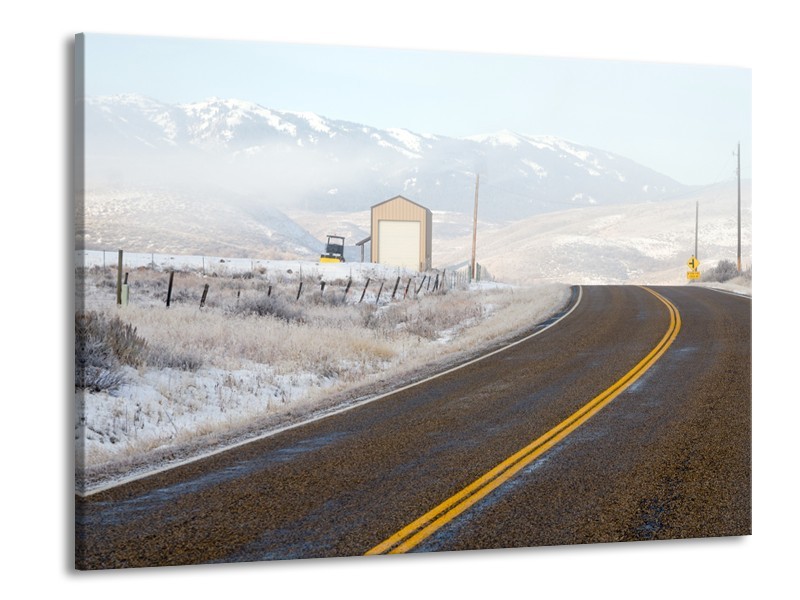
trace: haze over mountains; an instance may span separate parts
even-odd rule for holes
[[[489,203],[482,207],[486,217],[494,219],[518,219],[556,208],[665,199],[685,192],[688,187],[623,157],[549,136],[528,136],[508,131],[457,139],[399,129],[379,130],[366,125],[328,119],[314,114],[272,110],[249,102],[216,99],[190,104],[168,105],[138,95],[90,98],[85,102],[87,162],[91,175],[135,177],[137,182],[213,184],[232,192],[259,195],[272,206],[348,211],[361,210],[400,193],[435,210],[463,210],[469,207],[474,194],[475,173],[481,174]]]
[[[368,211],[371,206],[399,194],[434,210],[434,266],[442,267],[459,262],[453,251],[470,231],[476,179],[479,172],[481,235],[518,240],[519,256],[536,235],[538,245],[553,246],[543,236],[541,215],[570,210],[569,220],[578,228],[582,217],[606,209],[624,221],[625,206],[654,205],[663,220],[673,202],[709,194],[699,187],[687,186],[619,155],[549,136],[533,136],[506,131],[458,139],[400,129],[381,130],[367,125],[329,119],[315,114],[269,109],[246,101],[214,99],[188,104],[173,105],[136,95],[86,98],[83,104],[85,127],[85,196],[76,213],[78,248],[126,248],[130,250],[271,258],[314,258],[325,233],[348,233],[329,230],[335,225],[350,231],[349,245],[368,235]],[[634,248],[625,259],[631,265],[620,270],[617,259],[608,275],[622,281],[659,267],[648,261],[637,267]],[[601,253],[606,227],[587,230],[595,240],[593,253]],[[580,270],[551,272],[577,275],[599,266],[586,263]],[[693,239],[693,219],[685,227]],[[495,260],[492,272],[499,276],[500,264]]]

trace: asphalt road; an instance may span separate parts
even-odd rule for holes
[[[550,448],[521,465],[516,473],[418,538],[407,551],[417,552],[660,539],[748,535],[751,531],[751,301],[745,298],[691,286],[653,288],[666,302],[644,288],[633,286],[583,286],[580,303],[567,317],[529,340],[456,371],[357,408],[176,469],[83,498],[76,496],[76,568],[93,569],[363,555],[398,547],[380,545],[436,507],[454,497],[611,388],[658,348],[672,327],[678,334],[652,364],[604,407]],[[679,331],[675,327],[667,303],[678,309]]]

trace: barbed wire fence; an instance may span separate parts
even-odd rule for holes
[[[326,270],[306,262],[296,261],[275,261],[252,259],[230,259],[202,256],[177,259],[173,256],[136,253],[128,256],[121,250],[84,252],[76,257],[76,269],[98,269],[107,274],[116,273],[116,304],[121,305],[136,301],[136,295],[132,291],[143,276],[157,290],[164,286],[152,281],[162,274],[166,291],[163,301],[167,308],[176,302],[181,303],[196,302],[199,308],[205,308],[215,293],[213,279],[226,280],[224,287],[229,291],[232,281],[249,282],[258,285],[242,286],[236,292],[236,305],[240,300],[244,290],[249,294],[260,293],[269,298],[293,299],[294,303],[307,301],[349,304],[371,303],[381,305],[413,299],[432,294],[445,294],[450,290],[467,288],[473,280],[468,267],[417,272],[398,272],[390,277],[386,268],[370,264],[369,268],[360,263],[356,269],[350,268],[349,276],[326,276]],[[175,274],[201,276],[203,283],[175,281]],[[479,266],[478,272],[486,278],[486,270]],[[147,296],[153,297],[152,289]]]

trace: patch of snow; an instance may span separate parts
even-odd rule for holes
[[[386,141],[381,138],[377,134],[373,134],[373,139],[378,139],[378,145],[382,147],[390,149],[398,152],[409,158],[421,158],[421,155],[412,152],[406,149]]]
[[[543,179],[548,176],[547,170],[540,165],[528,159],[522,159],[522,163],[531,169],[534,173],[539,179]]]
[[[500,132],[491,134],[483,134],[468,136],[464,139],[475,141],[481,143],[488,143],[494,147],[500,146],[517,147],[521,144],[521,138],[516,134],[508,130],[504,130]]]
[[[421,138],[415,134],[407,130],[398,128],[393,128],[386,130],[392,137],[404,145],[408,149],[418,153],[421,151]]]
[[[583,193],[577,193],[571,198],[571,202],[576,203],[585,203],[591,205],[596,205],[598,201],[591,196],[587,194]]]
[[[301,118],[307,122],[311,128],[318,132],[331,135],[332,131],[327,122],[327,121],[318,115],[312,112],[291,112],[287,114],[293,114]]]

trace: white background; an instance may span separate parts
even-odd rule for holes
[[[6,3],[3,9],[2,171],[4,210],[2,311],[4,400],[2,552],[3,589],[13,597],[103,598],[256,596],[321,597],[468,597],[612,595],[625,598],[774,597],[791,585],[796,553],[797,518],[795,512],[797,386],[789,384],[797,333],[796,310],[788,287],[797,277],[791,245],[798,203],[798,105],[796,56],[800,55],[791,4],[769,1],[573,2],[443,2],[412,0],[390,5],[352,0],[273,2],[172,2],[143,0],[133,3],[78,1],[50,5]],[[753,197],[754,215],[754,535],[741,538],[308,561],[84,573],[72,572],[71,418],[72,322],[71,154],[72,38],[78,31],[511,53],[742,66],[753,69],[754,131]]]

